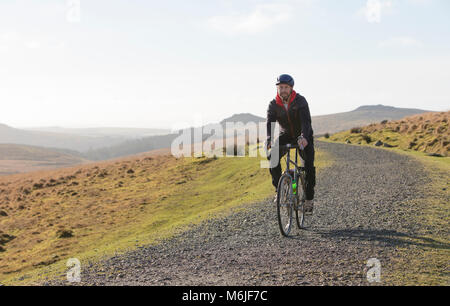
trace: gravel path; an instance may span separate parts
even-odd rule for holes
[[[279,232],[276,216],[276,208],[272,199],[250,205],[247,210],[233,213],[227,217],[202,223],[188,231],[154,246],[142,247],[125,255],[118,255],[102,261],[102,265],[83,266],[81,284],[110,285],[368,285],[366,277],[366,261],[373,256],[381,261],[382,273],[391,267],[390,259],[395,257],[396,248],[402,244],[402,237],[413,235],[416,229],[413,220],[406,216],[401,204],[404,200],[419,197],[418,186],[427,182],[422,166],[405,156],[379,149],[316,141],[316,148],[330,152],[335,158],[334,166],[318,171],[316,185],[315,214],[306,220],[307,230],[294,229],[292,238],[282,238]],[[53,281],[57,284],[68,284]]]

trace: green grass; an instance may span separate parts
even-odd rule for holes
[[[341,132],[333,135],[329,138],[321,137],[317,139],[324,142],[337,143],[346,143],[346,139],[352,141],[346,145],[367,146],[385,150],[392,151],[399,154],[405,154],[412,157],[418,158],[422,162],[426,162],[431,161],[431,162],[441,166],[444,169],[449,169],[450,165],[450,157],[444,157],[428,156],[428,153],[411,149],[407,149],[400,146],[399,145],[400,142],[406,142],[404,141],[400,141],[399,139],[392,136],[391,137],[394,141],[389,142],[389,144],[397,145],[398,147],[389,148],[381,146],[378,147],[374,146],[376,140],[369,143],[364,141],[361,134],[353,134],[349,132]],[[386,138],[390,136],[385,135]]]
[[[404,248],[399,250],[399,256],[394,259],[395,265],[394,273],[390,274],[390,282],[394,284],[415,285],[449,285],[450,275],[449,267],[450,257],[450,238],[449,234],[450,224],[450,191],[450,157],[431,157],[419,152],[406,152],[401,150],[395,151],[400,154],[405,154],[414,158],[425,166],[426,174],[430,179],[430,183],[422,187],[420,191],[425,195],[425,199],[421,200],[413,200],[408,203],[412,207],[417,207],[420,213],[415,215],[410,215],[414,222],[418,222],[423,225],[421,233],[416,237],[410,237],[407,241],[416,246],[413,250]]]
[[[433,125],[429,119],[430,124],[421,124],[422,121],[413,121],[409,123],[391,122],[386,126],[382,124],[374,124],[360,128],[354,128],[350,130],[340,132],[333,134],[328,138],[322,137],[320,139],[326,141],[342,142],[363,145],[373,145],[378,141],[408,152],[413,151],[427,153],[438,153],[444,156],[448,156],[449,151],[448,144],[448,121],[442,122],[436,119]],[[422,127],[428,126],[426,129]]]
[[[389,285],[449,285],[450,275],[448,264],[450,260],[450,241],[449,237],[450,221],[450,157],[437,157],[429,156],[423,152],[398,148],[374,147],[381,150],[387,150],[408,156],[424,166],[425,174],[430,179],[430,183],[421,187],[418,192],[423,193],[425,199],[414,199],[401,203],[405,210],[404,218],[409,218],[410,222],[414,222],[422,225],[419,234],[415,236],[405,236],[400,238],[407,246],[397,248],[396,256],[392,259],[392,265],[383,269],[384,284]],[[353,143],[347,145],[355,145],[352,140],[360,139],[358,135],[354,136],[344,132],[334,137],[327,138],[321,137],[321,141],[342,143],[349,138]],[[369,144],[362,143],[373,147],[373,143]],[[402,142],[398,138],[397,143]]]
[[[237,209],[245,209],[247,204],[263,200],[274,193],[269,170],[260,166],[260,161],[265,159],[249,157],[197,158],[181,158],[177,159],[173,158],[154,160],[147,165],[144,160],[136,161],[132,158],[127,162],[99,164],[99,169],[92,168],[78,175],[83,179],[77,177],[78,185],[73,187],[69,182],[48,190],[45,195],[37,196],[34,190],[30,195],[29,201],[40,203],[29,210],[15,212],[15,223],[10,220],[2,221],[9,233],[22,239],[15,239],[7,245],[7,251],[0,254],[0,264],[7,262],[8,273],[0,274],[0,282],[6,284],[26,284],[38,282],[46,278],[62,277],[67,269],[65,265],[68,258],[78,258],[82,265],[90,261],[98,263],[101,258],[128,251],[140,246],[157,243],[210,218],[218,218]],[[324,152],[316,150],[316,166],[319,170],[332,164],[332,157]],[[72,229],[75,237],[60,239],[55,234],[55,229],[48,228],[48,222],[57,222],[54,227]],[[37,243],[31,231],[38,231],[41,242]],[[134,170],[134,174],[128,174],[123,168],[125,164]],[[77,190],[78,195],[71,197],[64,195]],[[98,176],[103,170],[109,173],[104,177]],[[117,188],[118,181],[123,181],[123,187]],[[256,146],[251,146],[249,150],[256,150]],[[35,265],[41,261],[45,263],[40,266]],[[38,220],[34,215],[39,211]],[[26,259],[26,263],[22,263],[21,258]]]

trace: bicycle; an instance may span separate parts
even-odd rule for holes
[[[304,222],[305,216],[304,209],[306,197],[305,188],[305,167],[298,164],[298,157],[300,154],[299,150],[303,150],[305,148],[299,148],[298,144],[289,144],[285,145],[280,145],[280,151],[287,149],[286,164],[286,168],[279,181],[277,189],[277,212],[279,225],[282,236],[288,237],[292,228],[293,218],[293,212],[295,212],[296,222],[299,229],[304,229]],[[295,163],[290,158],[290,150],[295,148]],[[294,164],[294,169],[290,169],[290,164]],[[299,188],[299,181],[301,188]]]

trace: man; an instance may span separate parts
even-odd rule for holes
[[[273,149],[279,149],[279,145],[292,144],[298,143],[299,146],[305,148],[299,152],[305,162],[306,182],[306,193],[305,212],[309,214],[313,213],[315,178],[314,154],[313,131],[311,124],[311,118],[308,104],[305,98],[293,90],[294,84],[294,80],[290,75],[284,74],[278,77],[277,82],[277,97],[270,102],[267,112],[267,132],[266,149],[268,153],[272,146],[273,139],[272,134],[272,127],[276,121],[280,126],[280,133],[279,138],[275,140],[276,144]],[[270,171],[272,178],[272,183],[276,191],[281,174],[281,169],[280,160],[287,152],[283,151],[279,151],[278,158],[276,153],[271,163]],[[269,154],[267,159],[271,159],[272,154]]]

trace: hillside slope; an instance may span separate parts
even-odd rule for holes
[[[108,136],[96,137],[81,136],[73,134],[68,134],[62,133],[20,129],[11,127],[4,124],[0,124],[0,143],[7,144],[5,143],[30,145],[53,148],[70,149],[68,150],[84,151],[108,146],[122,142],[127,138],[124,137],[112,137]]]
[[[389,147],[397,147],[403,150],[409,150],[431,154],[438,154],[444,156],[450,156],[450,132],[449,127],[450,111],[446,112],[431,112],[408,117],[404,118],[400,120],[383,122],[362,127],[354,127],[350,130],[331,135],[329,139],[333,141],[348,142],[356,144],[364,144],[373,145],[377,143]]]
[[[409,115],[417,114],[426,112],[425,110],[400,108],[380,105],[372,105],[368,106],[362,106],[352,111],[348,112],[312,117],[312,124],[315,135],[340,131],[351,128],[355,126],[378,122],[386,119],[390,120],[402,118]],[[177,138],[178,133],[147,137],[130,140],[111,146],[98,149],[91,150],[85,154],[86,158],[93,160],[101,160],[140,153],[152,150],[170,147],[173,140]],[[240,122],[244,124],[252,122],[256,124],[265,123],[266,118],[257,116],[249,113],[239,113],[222,120],[219,124],[224,128],[227,122],[234,123]],[[255,140],[258,136],[261,140],[265,139],[266,131],[264,127],[257,136],[252,132],[252,136]],[[233,137],[234,131],[224,131],[226,137]],[[217,124],[208,124],[202,127],[196,127],[195,129],[205,128],[207,129],[216,125]],[[244,135],[246,130],[237,128],[237,135]],[[204,138],[209,138],[209,135],[204,134]],[[192,129],[192,135],[194,130]]]
[[[107,137],[136,138],[152,136],[159,135],[164,135],[170,133],[169,129],[140,128],[133,128],[111,127],[80,128],[49,127],[34,127],[32,128],[22,128],[25,130],[46,132],[59,133],[71,135],[71,134],[80,136],[95,137]]]
[[[34,146],[11,144],[0,144],[0,175],[4,175],[27,172],[39,170],[49,169],[80,164],[88,161],[80,156],[77,152],[73,152],[69,150],[53,149]]]
[[[231,158],[176,158],[170,155],[157,156],[141,155],[56,170],[0,177],[0,228],[2,232],[0,255],[0,284],[16,278],[19,274],[27,278],[29,273],[57,265],[61,269],[69,257],[90,258],[150,243],[171,235],[182,228],[227,211],[232,207],[263,199],[273,193],[268,169],[260,168],[260,158],[247,157]],[[327,162],[320,149],[316,154],[318,169]]]
[[[316,135],[327,133],[333,133],[352,128],[356,126],[361,126],[380,122],[383,120],[397,120],[407,116],[428,112],[429,111],[418,109],[401,108],[382,105],[368,105],[366,106],[362,106],[352,111],[327,115],[315,116],[312,117],[312,123],[314,131]]]

